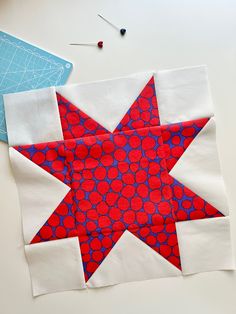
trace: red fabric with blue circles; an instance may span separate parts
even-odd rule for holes
[[[75,236],[79,237],[85,276],[87,281],[96,270],[126,229],[128,230],[148,245],[176,267],[181,268],[175,222],[185,220],[219,217],[221,213],[215,208],[172,177],[168,173],[194,138],[207,123],[208,119],[201,119],[164,126],[160,126],[160,122],[153,77],[145,87],[112,134],[60,95],[57,96],[64,140],[55,142],[14,147],[22,154],[36,164],[72,188],[32,240],[31,243],[35,243]]]

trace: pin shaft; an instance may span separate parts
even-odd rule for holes
[[[98,14],[98,16],[109,24],[115,28],[119,30],[119,27],[115,25],[108,20],[104,17],[102,15]]]
[[[94,45],[98,45],[94,43],[71,43],[68,45],[76,45],[74,46],[81,45],[87,45],[85,46]]]

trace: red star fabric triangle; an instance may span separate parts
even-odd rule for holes
[[[154,126],[158,126],[160,123],[157,102],[155,89],[154,78],[153,76],[146,85],[140,94],[135,101],[131,106],[119,124],[116,128],[114,132],[126,131],[128,130],[149,127]]]
[[[111,250],[116,243],[124,232],[125,231],[114,231],[112,232],[104,232],[99,234],[84,235],[79,236],[80,246],[85,277],[86,282],[90,278]]]
[[[181,270],[181,266],[179,250],[177,237],[175,223],[170,223],[166,224],[162,223],[162,224],[150,226],[146,226],[138,229],[135,231],[130,231],[141,240],[151,247],[153,249],[172,264]],[[155,215],[153,219],[161,219],[161,217],[155,218]]]
[[[106,133],[110,133],[107,130],[77,107],[64,98],[64,97],[57,93],[57,98],[62,128],[64,139],[69,139],[78,138],[86,136],[97,135]]]
[[[167,170],[170,171],[174,166],[181,156],[197,135],[206,124],[209,120],[209,118],[200,119],[189,121],[166,125],[161,126],[162,135],[164,146],[166,157],[166,162]]]
[[[65,146],[64,141],[59,141],[57,142],[43,143],[30,145],[16,146],[14,148],[27,158],[57,178],[64,183],[70,186],[71,181],[70,181],[68,165],[65,162],[66,153],[65,152]],[[71,141],[67,141],[67,146],[71,145]]]
[[[30,244],[51,240],[62,239],[64,238],[77,236],[76,224],[75,215],[75,206],[73,200],[73,190],[70,190],[52,214],[40,229],[31,241]]]
[[[175,217],[176,221],[182,221],[199,219],[219,217],[225,216],[220,212],[213,206],[199,196],[174,178],[170,176],[170,182],[172,190],[172,198],[173,210]]]

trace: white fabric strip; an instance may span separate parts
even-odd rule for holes
[[[86,113],[88,115],[110,131],[113,132],[125,114],[154,74],[152,71],[147,73],[141,73],[119,78],[82,84],[66,86],[56,87],[56,90],[69,101]]]
[[[58,107],[55,91],[54,87],[44,89],[4,95],[4,103],[8,135],[9,145],[13,146],[25,144],[31,144],[59,140],[63,139]]]
[[[188,274],[217,270],[230,270],[235,268],[232,252],[229,217],[222,217],[218,218],[204,219],[190,221],[178,222],[176,224],[180,253],[183,274],[187,275]]]
[[[157,278],[175,276],[181,275],[180,270],[174,266],[143,242],[131,233],[126,230],[114,247],[87,283],[88,287],[92,288],[117,284],[123,282],[136,281]]]
[[[76,289],[85,289],[85,282],[81,257],[79,242],[77,237],[71,238],[49,241],[25,246],[26,257],[28,261],[32,284],[33,296],[60,291]]]
[[[186,150],[171,171],[170,174],[216,208],[226,216],[229,212],[226,194],[225,187],[221,171],[216,140],[216,127],[214,118],[211,118]]]
[[[157,71],[156,78],[156,86],[159,109],[161,124],[167,124],[213,116],[213,109],[211,97],[209,89],[207,70],[207,66],[197,66],[193,67],[189,67]]]
[[[18,189],[19,196],[21,207],[24,241],[29,244],[33,238],[50,216],[66,195],[70,189],[69,187],[47,172],[29,160],[13,148],[9,149],[11,164],[13,169],[14,175]]]

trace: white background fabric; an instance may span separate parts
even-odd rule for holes
[[[171,70],[158,71],[156,77],[157,92],[159,104],[159,110],[162,124],[165,124],[192,120],[205,117],[211,117],[213,114],[213,109],[211,97],[209,90],[208,81],[207,68],[204,66],[196,66],[191,68],[182,68],[175,71]]]
[[[4,95],[4,105],[6,114],[7,128],[10,146],[14,146],[24,144],[30,144],[53,141],[58,140],[62,140],[63,138],[55,90],[52,86],[51,88],[47,88],[38,90],[19,93],[17,95],[11,94]]]
[[[181,260],[183,274],[191,274],[199,272],[211,271],[220,269],[225,270],[234,269],[235,265],[232,259],[232,252],[230,236],[230,221],[229,217],[220,217],[218,218],[179,222],[176,224]]]
[[[85,289],[85,283],[79,243],[77,237],[50,241],[43,243],[39,243],[31,245],[26,245],[25,248],[26,256],[28,261],[32,284],[33,291],[33,295],[36,296],[43,294],[73,289]]]
[[[0,19],[5,31],[10,32],[73,61],[75,65],[70,81],[71,83],[116,77],[139,71],[156,68],[161,69],[197,64],[208,64],[210,72],[210,80],[214,101],[217,107],[218,139],[220,146],[220,154],[228,191],[230,195],[230,208],[235,210],[236,198],[234,183],[236,172],[235,164],[236,150],[232,144],[232,138],[235,133],[236,100],[235,91],[235,74],[236,62],[235,57],[236,43],[234,37],[236,6],[233,0],[201,0],[197,2],[175,1],[110,1],[106,0],[92,1],[73,0],[68,7],[68,2],[27,0],[23,1],[11,0],[13,1],[0,1]],[[157,309],[162,313],[191,314],[223,314],[221,313],[234,314],[236,305],[235,293],[236,287],[236,276],[225,272],[211,272],[188,277],[183,280],[181,277],[146,281],[116,286],[112,288],[86,291],[77,291],[54,294],[32,300],[28,268],[22,248],[15,245],[21,237],[19,202],[14,181],[9,167],[7,146],[0,143],[0,161],[1,211],[0,246],[8,254],[1,254],[0,265],[0,274],[1,306],[7,314],[18,314],[32,313],[36,314],[57,312],[57,314],[78,310],[86,314],[95,313],[156,313]],[[127,28],[127,38],[120,38],[118,33],[97,18],[96,13],[102,13],[116,23]],[[99,51],[94,47],[72,47],[66,45],[70,42],[76,40],[92,41],[100,38],[104,40],[104,51]],[[232,226],[236,227],[236,217],[232,211]]]

